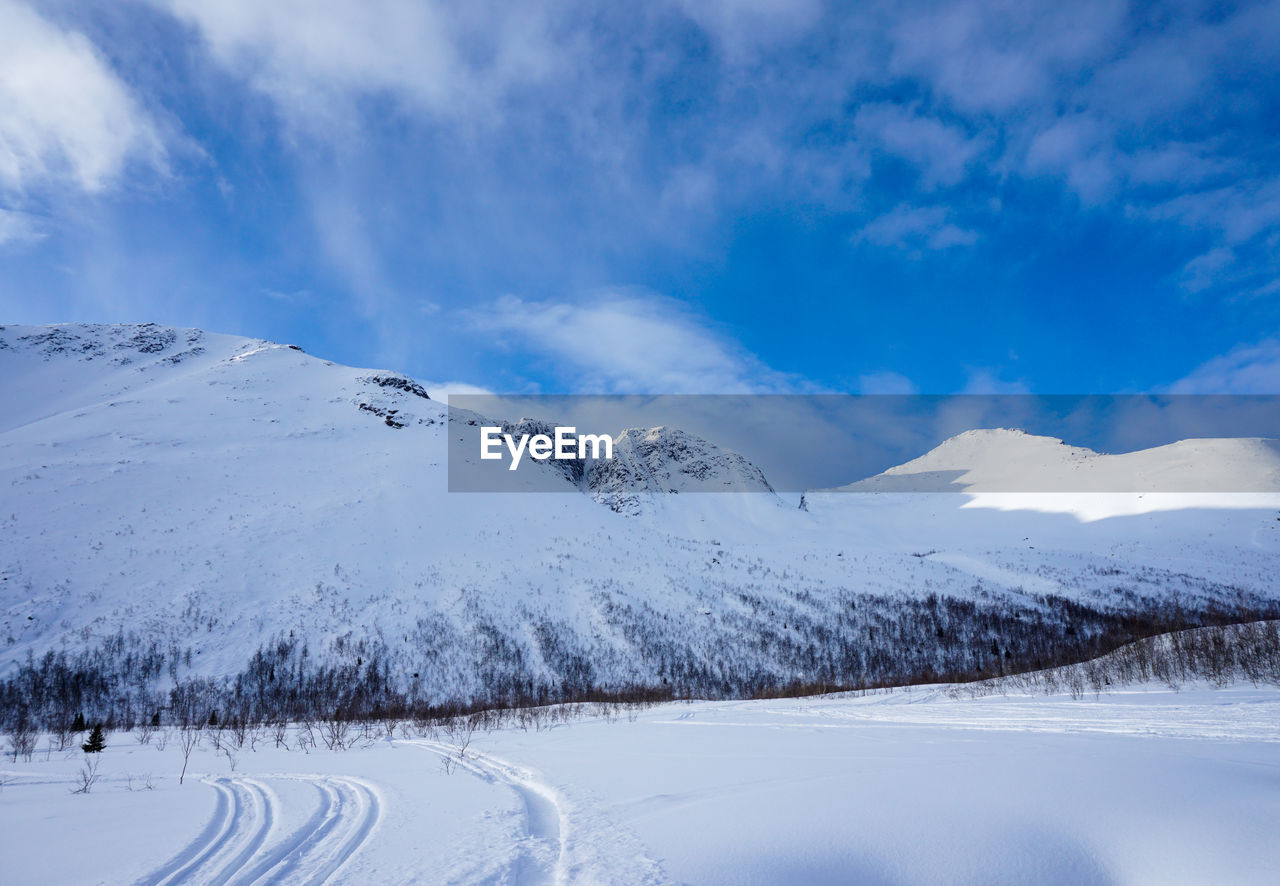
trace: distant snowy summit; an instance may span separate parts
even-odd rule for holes
[[[1009,429],[969,430],[947,440],[924,455],[871,477],[839,488],[844,492],[936,492],[947,491],[986,492],[1267,492],[1280,491],[1280,441],[1266,438],[1206,438],[1185,440],[1158,447],[1121,454],[1106,454],[1066,444],[1060,439]]]

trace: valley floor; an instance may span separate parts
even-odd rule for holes
[[[971,699],[935,686],[868,696],[662,705],[615,718],[589,717],[548,728],[477,733],[459,760],[456,736],[382,738],[347,751],[276,749],[270,737],[227,757],[204,742],[192,755],[185,785],[177,784],[183,758],[175,732],[162,750],[124,734],[109,734],[97,784],[85,796],[70,793],[86,754],[37,751],[31,762],[1,762],[0,817],[4,879],[8,884],[321,882],[350,883],[1000,883],[1083,884],[1266,883],[1280,870],[1280,688],[1239,685],[1229,688],[1148,686],[1088,697],[1011,695]]]

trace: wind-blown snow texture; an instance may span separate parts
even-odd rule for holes
[[[79,650],[122,636],[158,643],[187,674],[238,674],[258,648],[290,633],[309,644],[313,657],[352,658],[376,649],[391,676],[428,701],[471,698],[497,687],[677,685],[726,694],[803,681],[842,681],[885,673],[874,644],[881,639],[922,669],[991,671],[1008,652],[994,632],[952,649],[947,619],[970,618],[939,599],[975,608],[973,631],[985,616],[1067,618],[1050,598],[1104,610],[1273,604],[1280,531],[1278,495],[807,495],[804,509],[776,494],[609,497],[609,477],[583,495],[449,495],[444,461],[449,410],[417,383],[391,371],[345,368],[278,343],[154,326],[0,327],[0,667],[52,649]],[[716,465],[730,462],[698,439],[630,430],[619,471],[679,472],[694,445]],[[1256,471],[1257,441],[1215,441],[1205,471]],[[985,450],[992,463],[1025,463],[1027,441],[1007,433]],[[939,638],[935,649],[911,634],[894,646],[904,610]],[[733,462],[734,482],[755,481],[749,462]],[[573,480],[547,466],[547,489]],[[672,440],[684,447],[664,463]]]

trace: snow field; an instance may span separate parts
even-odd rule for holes
[[[1239,685],[1224,689],[1141,686],[1085,699],[1023,695],[957,698],[944,686],[886,693],[767,701],[666,704],[617,718],[592,717],[539,730],[504,729],[476,735],[463,752],[442,736],[373,741],[347,752],[280,750],[265,744],[238,754],[236,771],[206,743],[193,754],[186,785],[176,785],[181,756],[172,740],[163,752],[116,733],[102,757],[103,780],[84,796],[69,792],[84,755],[37,752],[32,762],[3,763],[0,831],[6,834],[6,883],[250,883],[254,882],[411,883],[992,883],[1266,883],[1280,864],[1274,826],[1280,819],[1280,688]],[[151,772],[155,790],[141,787],[141,772]]]

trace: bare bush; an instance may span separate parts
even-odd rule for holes
[[[484,718],[482,712],[468,716],[451,718],[443,727],[442,732],[446,741],[454,747],[457,756],[459,760],[463,759],[476,733],[484,723]]]
[[[37,733],[29,720],[24,718],[13,728],[8,737],[9,756],[15,764],[20,758],[28,762],[32,759],[37,739]]]
[[[309,718],[303,718],[298,725],[297,738],[299,749],[304,751],[308,751],[308,747],[312,749],[316,748],[316,742],[314,726],[314,722]]]
[[[201,737],[201,730],[199,726],[192,724],[181,726],[179,733],[179,741],[183,759],[183,764],[180,774],[179,785],[183,784],[191,753],[199,745]]]
[[[246,718],[237,718],[231,722],[228,730],[230,743],[234,749],[238,750],[242,749],[249,737],[252,731],[249,723]]]
[[[126,789],[131,792],[138,790],[154,790],[155,788],[151,773],[145,773],[140,776],[136,776],[131,772],[126,774]]]
[[[72,727],[72,722],[65,718],[61,718],[56,721],[51,732],[51,738],[56,741],[57,745],[56,749],[60,752],[65,751],[75,743],[77,734]]]
[[[72,794],[88,794],[100,778],[99,774],[100,758],[96,757],[87,757],[76,777],[76,787],[72,790]]]
[[[320,728],[321,739],[329,750],[345,750],[350,737],[350,723],[343,719],[339,719],[336,715],[332,718],[322,721]]]

